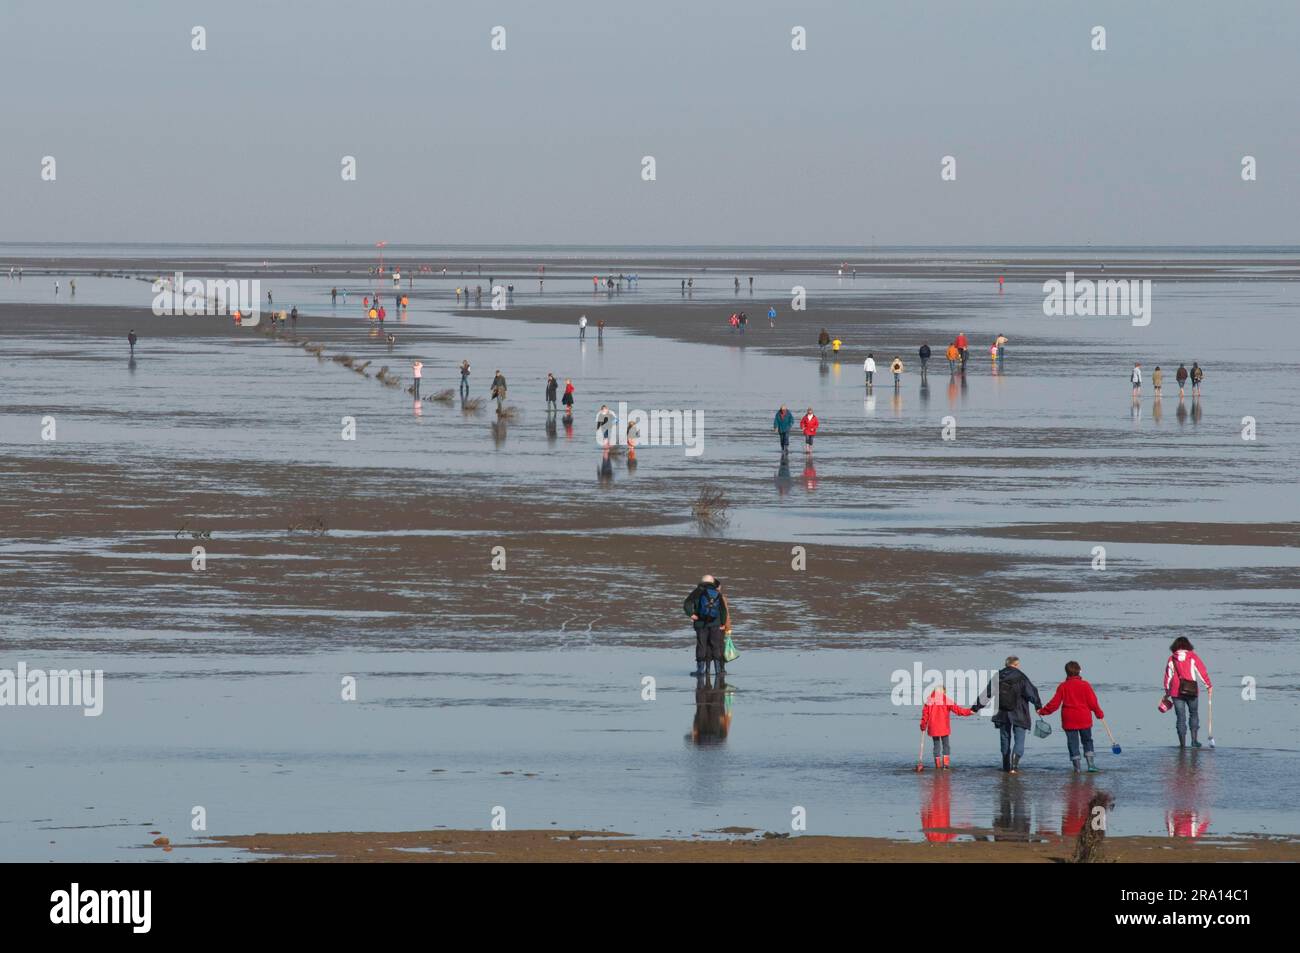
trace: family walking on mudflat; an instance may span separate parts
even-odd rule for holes
[[[1122,751],[1107,723],[1094,687],[1082,675],[1082,665],[1073,659],[1064,664],[1065,677],[1045,704],[1031,679],[1022,671],[1019,657],[1011,654],[970,707],[961,706],[942,685],[934,688],[922,705],[919,727],[923,736],[914,771],[922,772],[926,737],[931,741],[935,770],[946,771],[952,767],[951,735],[953,717],[968,717],[993,706],[992,725],[998,730],[1002,772],[1020,773],[1027,731],[1046,739],[1052,728],[1044,719],[1060,711],[1067,752],[1074,771],[1098,772],[1093,735],[1093,717],[1102,722],[1116,755]],[[720,680],[726,673],[726,663],[738,657],[731,641],[732,614],[720,580],[706,573],[682,602],[683,612],[691,621],[695,634],[695,669],[692,674],[699,679],[709,675],[710,664]],[[1186,637],[1178,637],[1171,645],[1162,680],[1162,698],[1157,710],[1161,713],[1174,709],[1179,748],[1186,748],[1189,729],[1192,748],[1200,748],[1198,698],[1200,683],[1211,697],[1212,687],[1207,668]],[[1212,703],[1210,703],[1210,743],[1213,748]],[[1040,716],[1036,725],[1032,715]]]

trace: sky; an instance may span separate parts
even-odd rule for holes
[[[1295,244],[1300,200],[1300,4],[1294,0],[1093,2],[1066,0],[601,0],[366,0],[0,0],[0,242],[245,242],[652,245]],[[1242,181],[1242,157],[1255,156],[1257,180]],[[343,156],[355,156],[356,180],[343,180]],[[955,158],[956,180],[941,178],[943,157]],[[806,30],[806,50],[792,50],[793,28]],[[1093,50],[1095,26],[1105,27],[1106,50]],[[504,27],[505,50],[491,49],[497,26]],[[654,180],[643,179],[645,156],[654,157]],[[201,25],[207,49],[191,48]],[[54,181],[41,177],[54,157]]]

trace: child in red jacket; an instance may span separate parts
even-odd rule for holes
[[[950,768],[950,713],[960,716],[972,716],[973,710],[959,706],[947,696],[943,688],[939,687],[935,689],[924,704],[920,722],[920,730],[927,731],[932,739],[936,771]]]
[[[1087,762],[1089,772],[1096,772],[1092,734],[1092,715],[1102,720],[1104,716],[1091,684],[1081,677],[1081,665],[1074,660],[1065,665],[1066,680],[1059,684],[1051,700],[1044,707],[1037,709],[1039,715],[1048,716],[1060,708],[1062,727],[1066,734],[1068,751],[1076,773],[1081,770],[1080,747]]]

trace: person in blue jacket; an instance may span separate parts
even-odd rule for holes
[[[782,456],[788,455],[789,434],[795,422],[792,412],[783,404],[776,413],[773,422],[773,430],[779,434]]]

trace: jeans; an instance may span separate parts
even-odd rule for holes
[[[950,736],[933,736],[932,740],[934,752],[934,757],[946,756],[950,754]]]
[[[874,371],[866,371],[865,376],[866,386],[870,387],[873,386]]]
[[[580,340],[585,340],[585,331],[586,331],[585,327],[579,328],[579,334]]]
[[[461,377],[460,389],[461,393],[467,396],[469,392],[469,379],[466,375]]]
[[[1176,720],[1176,729],[1180,742],[1185,738],[1189,722],[1193,739],[1195,740],[1199,731],[1198,696],[1186,699],[1174,697],[1173,703]]]
[[[420,392],[421,378],[417,377],[414,379],[413,390],[415,400],[420,400]]]
[[[547,408],[548,412],[554,412],[557,410],[556,401],[553,397],[548,397],[546,400]]]
[[[955,361],[950,359],[948,362],[950,367],[950,374],[955,373]]]
[[[1080,742],[1082,742],[1082,752],[1089,754],[1094,753],[1094,747],[1091,728],[1070,730],[1065,731],[1069,755],[1072,760],[1077,760],[1080,756]]]
[[[784,453],[788,451],[789,437],[789,432],[779,432],[780,444],[782,452]]]
[[[920,358],[921,371],[924,376],[927,371],[928,358]]]
[[[1026,729],[1021,727],[1008,724],[999,727],[1001,753],[1005,757],[1012,753],[1018,758],[1023,756],[1025,743]],[[1014,749],[1013,746],[1013,734],[1014,736]]]

